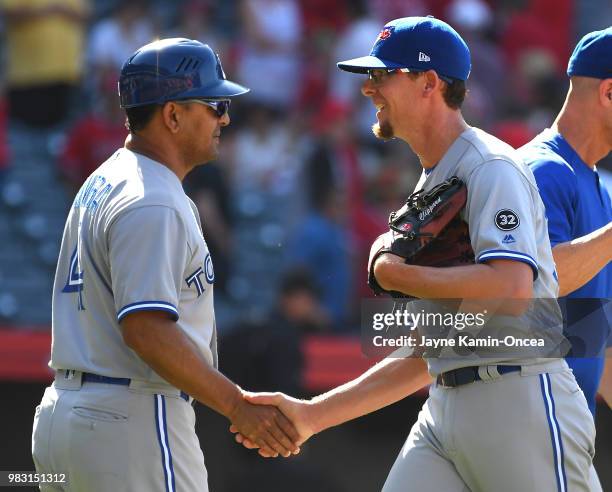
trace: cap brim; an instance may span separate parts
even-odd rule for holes
[[[365,56],[338,62],[337,64],[338,68],[345,71],[355,73],[367,73],[368,70],[373,69],[387,69],[404,68],[403,65],[376,57],[372,56]]]
[[[223,80],[213,88],[212,93],[214,93],[214,97],[231,97],[241,95],[249,92],[250,89],[234,82],[227,80]]]
[[[200,98],[220,99],[233,97],[248,93],[250,89],[228,80],[221,80],[216,83],[205,87],[197,88],[181,93],[179,99]],[[170,98],[168,100],[178,99],[177,98]]]

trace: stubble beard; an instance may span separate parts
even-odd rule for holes
[[[379,139],[386,141],[393,139],[395,137],[393,129],[391,125],[388,121],[382,122],[384,123],[377,122],[372,125],[372,131],[375,136]]]

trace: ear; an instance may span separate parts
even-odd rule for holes
[[[604,107],[608,108],[612,108],[612,78],[608,78],[601,81],[599,85],[599,98],[600,102]]]
[[[427,98],[437,90],[441,88],[442,81],[434,70],[429,70],[423,73],[424,86],[423,87],[423,93]]]
[[[162,119],[165,127],[172,133],[177,133],[180,129],[180,125],[182,113],[184,108],[180,105],[172,101],[171,101],[164,104],[161,111],[162,113]]]

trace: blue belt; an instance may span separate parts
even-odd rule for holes
[[[82,373],[82,382],[87,382],[100,383],[120,385],[125,386],[129,386],[132,380],[128,378],[120,378],[103,376],[90,373]],[[180,395],[186,402],[189,402],[189,395],[181,390]]]
[[[479,366],[471,366],[456,369],[439,374],[436,379],[437,384],[444,387],[455,387],[482,380],[479,374]],[[521,366],[506,365],[497,365],[496,368],[498,373],[501,375],[513,372],[518,372],[521,370]]]

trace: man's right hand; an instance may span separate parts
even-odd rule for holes
[[[311,412],[312,404],[308,401],[295,399],[282,393],[258,393],[244,392],[245,399],[254,404],[259,405],[272,405],[278,408],[286,417],[290,419],[298,434],[298,438],[294,441],[299,447],[316,432],[312,420]],[[235,424],[230,425],[230,431],[236,434],[235,438],[237,442],[249,449],[259,449],[259,454],[264,457],[272,457],[270,450],[263,447],[243,433]]]
[[[260,455],[267,457],[276,457],[280,454],[285,457],[299,453],[299,444],[301,437],[297,429],[277,407],[260,402],[253,404],[245,400],[249,398],[249,393],[243,392],[245,399],[239,402],[228,417],[231,422],[231,428],[240,433],[252,446],[260,449]]]

